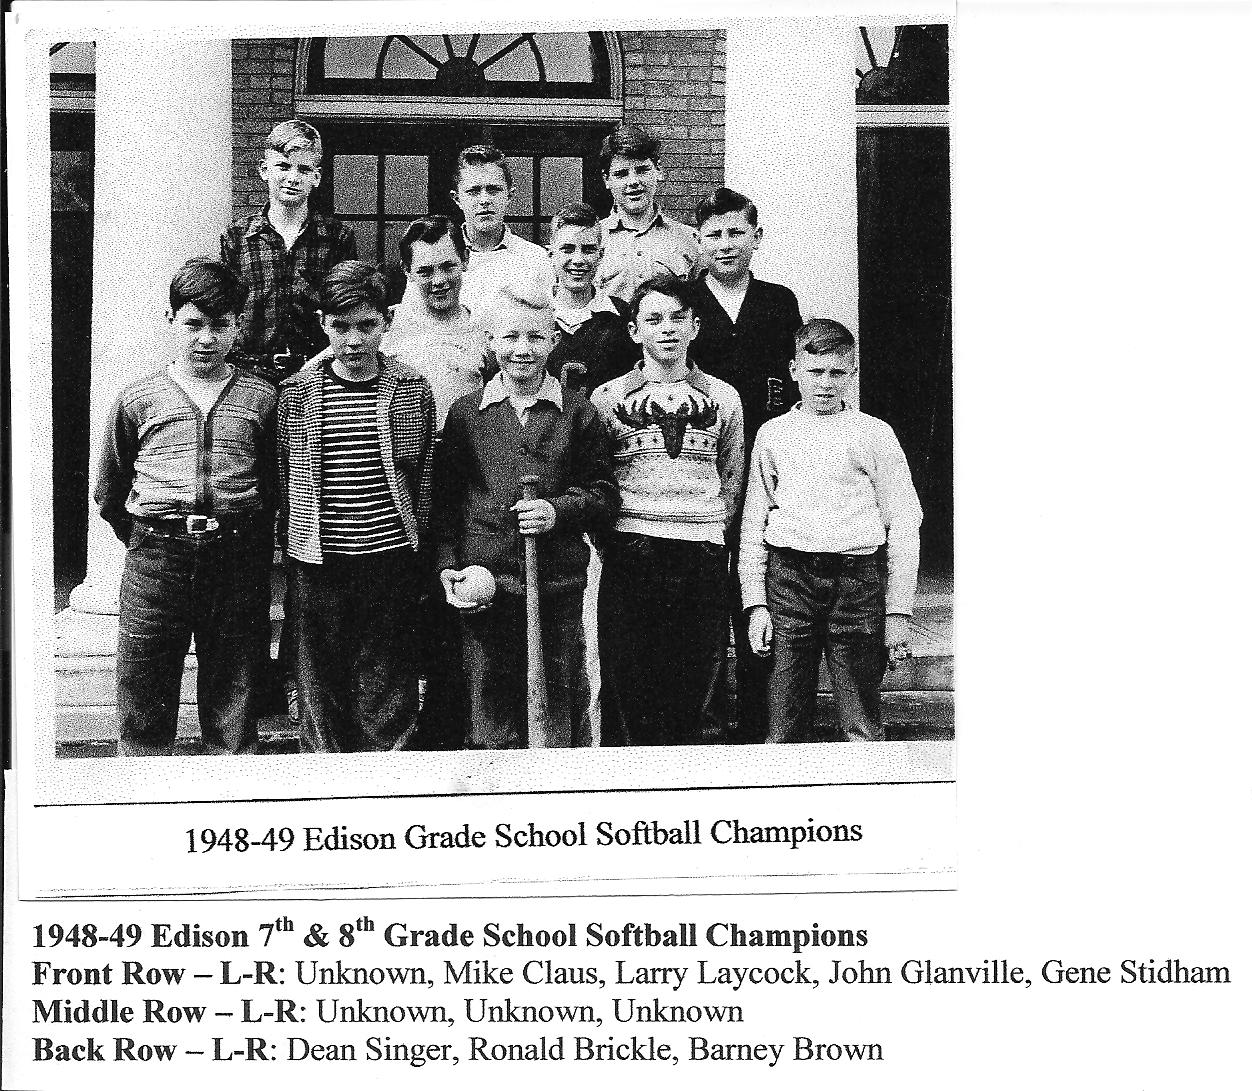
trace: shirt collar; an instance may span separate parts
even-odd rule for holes
[[[536,402],[547,401],[554,405],[558,411],[563,411],[563,392],[559,382],[550,373],[546,373],[536,397]],[[499,372],[485,384],[479,407],[480,411],[506,400],[508,396]]]
[[[577,328],[590,319],[594,313],[603,312],[618,315],[618,310],[602,287],[597,286],[592,299],[589,304],[583,307],[564,307],[558,304],[554,304],[554,311],[558,324],[568,332]],[[554,299],[556,291],[554,287]]]
[[[623,220],[620,210],[615,207],[604,222],[608,231],[630,230],[639,235],[647,233],[655,227],[668,227],[668,221],[658,206],[655,216],[642,228],[637,229],[629,227]]]
[[[461,228],[466,247],[469,254],[483,254],[512,249],[511,242],[516,239],[506,223],[500,243],[489,251],[476,250],[471,244],[466,225],[463,223]]]
[[[252,236],[263,232],[267,229],[278,233],[268,219],[269,202],[249,220],[244,236]],[[310,206],[300,235],[309,230],[316,234],[324,232],[325,218]]]
[[[627,396],[642,388],[649,380],[644,376],[643,371],[644,364],[641,359],[626,376],[622,391],[622,396]],[[683,379],[697,390],[706,395],[711,394],[708,376],[692,363]]]

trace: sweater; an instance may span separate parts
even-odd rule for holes
[[[739,572],[744,609],[765,604],[767,545],[810,553],[868,554],[887,544],[886,613],[911,614],[916,590],[922,513],[904,453],[891,427],[878,418],[847,408],[831,415],[814,415],[797,408],[761,426],[751,458],[741,528]]]
[[[521,537],[513,505],[521,499],[521,477],[538,475],[537,496],[551,503],[557,516],[554,529],[537,536],[541,590],[548,592],[584,587],[589,553],[583,534],[606,529],[617,511],[618,491],[612,477],[608,431],[587,399],[550,382],[530,409],[524,427],[496,377],[488,382],[482,394],[462,396],[449,410],[441,444],[434,518],[439,571],[481,564],[515,590],[522,588]]]
[[[621,493],[621,508],[615,530],[671,539],[724,543],[726,526],[736,511],[742,487],[744,459],[742,409],[738,395],[730,385],[691,366],[684,377],[671,383],[647,380],[642,365],[596,389],[592,400],[610,427],[614,444],[614,466]]]

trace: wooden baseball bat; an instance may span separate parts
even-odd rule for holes
[[[539,572],[536,535],[523,535],[525,592],[527,632],[527,684],[528,748],[545,748],[551,746],[545,668],[543,652],[539,592]],[[529,501],[537,499],[538,476],[526,475],[521,478],[523,500]]]

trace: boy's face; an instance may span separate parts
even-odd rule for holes
[[[320,182],[320,168],[317,157],[311,148],[297,148],[283,153],[266,148],[264,159],[259,169],[260,177],[267,182],[270,203],[294,208],[303,205]]]
[[[699,244],[712,276],[719,280],[735,282],[748,272],[753,255],[759,246],[762,233],[760,228],[752,225],[742,211],[710,216],[699,229]]]
[[[573,293],[583,292],[594,285],[594,277],[603,257],[603,251],[599,229],[569,225],[560,228],[553,238],[549,248],[558,284],[562,288]]]
[[[664,176],[653,160],[636,160],[614,155],[604,176],[604,181],[613,198],[614,204],[620,211],[633,216],[641,216],[651,211],[655,204],[657,189]]]
[[[322,325],[329,341],[329,346],[335,358],[349,370],[359,370],[368,368],[375,363],[381,342],[388,326],[388,317],[368,303],[338,314],[322,314]]]
[[[685,362],[689,345],[698,332],[699,322],[690,309],[673,297],[657,292],[650,292],[640,300],[638,316],[628,324],[631,338],[642,347],[646,357],[662,365]]]
[[[504,218],[513,191],[506,181],[502,167],[497,163],[466,165],[462,170],[456,188],[451,192],[452,198],[464,215],[466,224],[471,233],[486,235],[492,234],[503,226]]]
[[[813,414],[824,415],[838,412],[851,393],[857,370],[856,354],[854,348],[822,354],[813,354],[801,348],[791,365],[790,372],[799,389],[802,409]]]
[[[169,317],[174,331],[177,361],[192,374],[201,377],[210,376],[221,367],[232,347],[238,332],[238,317],[231,311],[217,317],[210,317],[194,303],[187,302]]]
[[[493,315],[488,333],[491,347],[502,371],[514,384],[523,389],[536,389],[542,380],[548,358],[554,346],[554,321],[551,311],[535,309],[517,304],[501,304]]]
[[[459,310],[461,285],[464,272],[464,266],[452,238],[446,235],[432,244],[416,241],[412,244],[411,259],[407,275],[409,282],[416,286],[420,302],[431,314],[446,315]]]

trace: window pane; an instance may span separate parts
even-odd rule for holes
[[[582,200],[582,159],[568,157],[548,157],[541,160],[540,187],[539,193],[541,212],[546,219],[562,207],[572,202]]]
[[[378,56],[384,41],[382,37],[366,37],[354,38],[326,38],[324,58],[324,72],[327,77],[342,78],[374,79]]]
[[[529,241],[537,241],[535,238],[535,228],[533,222],[528,220],[523,221],[521,220],[515,221],[509,218],[508,225],[510,230],[516,235]]]
[[[428,213],[428,198],[429,161],[427,156],[409,156],[387,155],[384,165],[384,214],[392,216],[421,216]]]
[[[53,212],[90,212],[92,208],[93,175],[89,153],[84,151],[55,150],[51,150],[51,204]]]
[[[536,34],[535,38],[544,61],[546,78],[550,81],[563,82],[591,82],[593,77],[590,35],[583,33],[564,32]]]
[[[336,155],[333,162],[334,212],[351,215],[362,215],[375,214],[378,208],[377,175],[378,156],[370,155]]]
[[[514,193],[509,211],[512,215],[527,216],[533,214],[533,158],[529,157],[505,157],[513,177]]]
[[[64,45],[49,57],[50,74],[54,75],[63,74],[93,74],[95,70],[95,42],[71,42]]]
[[[382,70],[383,78],[434,79],[437,69],[424,57],[417,53],[403,41],[395,40],[390,45]],[[438,59],[442,60],[446,53],[441,39],[424,36],[419,36],[412,39]]]
[[[481,39],[475,53],[475,59],[481,63],[488,61],[496,52],[511,46],[508,52],[484,69],[487,79],[495,81],[538,81],[539,72],[530,43],[524,42],[514,45],[520,36],[516,34],[484,34]]]
[[[348,224],[356,234],[358,259],[367,262],[377,262],[377,226],[375,221],[353,221]]]
[[[401,261],[398,244],[408,225],[408,220],[386,222],[384,226],[384,253],[380,260],[382,264],[398,266]]]

